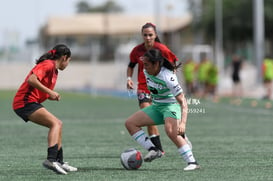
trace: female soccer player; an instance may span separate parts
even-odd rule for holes
[[[41,103],[47,99],[56,101],[60,101],[60,93],[53,91],[57,78],[58,74],[58,70],[64,70],[68,65],[70,61],[71,57],[71,51],[66,45],[60,44],[57,45],[51,50],[41,56],[36,62],[36,66],[30,71],[25,80],[20,87],[17,92],[14,98],[13,103],[13,108],[16,114],[20,117],[26,122],[31,121],[39,125],[49,128],[48,136],[48,140],[47,159],[43,162],[43,166],[56,172],[62,174],[67,174],[68,171],[77,171],[77,168],[71,166],[66,162],[63,161],[62,136],[62,121],[57,118],[45,108],[43,106]]]
[[[150,23],[146,23],[146,24],[142,26],[141,32],[142,36],[144,42],[134,47],[130,54],[130,61],[127,70],[127,89],[130,90],[134,89],[134,83],[132,79],[134,69],[136,64],[138,64],[138,80],[137,93],[139,104],[140,109],[144,108],[150,105],[151,105],[151,100],[150,91],[148,90],[145,78],[143,71],[143,62],[141,58],[145,53],[148,50],[155,48],[160,49],[164,57],[166,57],[169,61],[174,63],[178,60],[177,58],[164,44],[160,43],[160,41],[156,31],[156,27],[154,24]],[[156,147],[163,152],[162,146],[160,140],[160,136],[158,129],[155,125],[149,125],[147,128],[151,140]]]
[[[185,171],[199,169],[200,167],[194,157],[190,146],[184,138],[179,135],[185,134],[188,108],[186,99],[185,99],[182,88],[178,82],[176,75],[174,71],[178,67],[171,64],[161,53],[159,49],[151,49],[145,53],[143,57],[144,71],[148,87],[151,93],[153,104],[140,110],[132,115],[126,120],[125,125],[128,131],[133,138],[149,152],[144,158],[144,161],[149,162],[162,156],[162,152],[148,139],[141,127],[145,126],[165,124],[165,130],[168,136],[177,147],[179,153],[188,164],[188,166],[184,168]]]

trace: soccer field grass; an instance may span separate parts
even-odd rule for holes
[[[249,181],[257,180],[258,181],[273,180],[273,109],[264,109],[265,101],[259,100],[256,107],[251,106],[251,99],[244,99],[241,105],[230,104],[228,98],[221,99],[219,103],[199,99],[196,104],[188,104],[191,111],[188,116],[187,134],[193,145],[193,152],[201,167],[200,171],[184,172],[185,163],[179,155],[175,146],[167,137],[162,126],[159,125],[163,147],[166,152],[165,156],[150,163],[144,163],[140,169],[135,171],[124,170],[120,163],[120,153],[127,148],[134,147],[138,149],[144,154],[148,153],[130,137],[124,126],[125,119],[138,109],[137,101],[133,99],[92,96],[84,94],[68,93],[62,93],[62,98],[60,102],[46,101],[43,105],[50,111],[63,121],[63,137],[64,159],[72,165],[78,167],[79,171],[65,175],[58,175],[53,172],[42,167],[42,163],[46,157],[47,141],[47,129],[32,123],[24,123],[20,118],[16,116],[11,107],[14,91],[0,91],[0,113],[1,117],[0,126],[0,180],[19,181],[54,180],[89,181],[87,180],[104,181],[153,180],[157,181],[166,180],[174,181],[178,180],[191,181],[232,181],[236,180]]]

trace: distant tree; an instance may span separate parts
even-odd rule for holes
[[[230,41],[237,42],[251,40],[253,39],[253,0],[223,0],[223,37],[224,41]],[[201,26],[204,28],[206,37],[210,39],[214,39],[215,31],[215,0],[203,0],[203,11]],[[264,0],[265,28],[265,35],[267,39],[273,40],[273,28],[272,24],[273,20],[273,0]]]
[[[271,0],[265,0],[265,5],[264,9],[265,15],[265,35],[272,43],[273,45],[273,28],[272,24],[273,20],[273,10],[272,12],[273,6],[273,1]]]
[[[83,0],[81,1],[79,1],[76,6],[77,10],[77,13],[85,13],[89,12],[90,7],[89,6],[88,2],[87,2]]]
[[[106,1],[104,4],[98,6],[94,6],[90,4],[85,0],[84,0],[77,2],[77,12],[80,13],[89,13],[102,12],[106,13],[107,11],[108,13],[111,12],[111,13],[122,12],[123,10],[123,8],[117,4],[116,5],[115,1],[111,0]]]
[[[252,5],[252,0],[241,0],[237,1],[229,0],[223,0],[223,6],[222,4],[223,10],[223,37],[224,41],[243,41],[251,39],[253,34],[252,14],[253,10]],[[215,0],[207,0],[203,1],[204,5],[203,15],[203,19],[202,24],[205,30],[205,34],[209,39],[213,39],[215,35]]]

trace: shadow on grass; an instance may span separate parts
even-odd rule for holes
[[[164,169],[160,168],[162,169],[154,168],[155,169],[151,168],[142,168],[135,170],[127,170],[123,168],[119,167],[121,168],[117,168],[103,167],[79,167],[78,170],[78,172],[82,172],[99,171],[127,171],[131,172],[135,171],[146,172],[162,172],[167,171],[182,170],[178,168],[177,169],[169,168]]]

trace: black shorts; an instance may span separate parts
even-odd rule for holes
[[[137,94],[138,98],[139,104],[146,102],[152,103],[150,102],[152,102],[151,95],[148,93],[142,93],[144,92],[140,93]]]
[[[31,103],[29,103],[24,106],[24,107],[14,110],[16,114],[20,117],[26,122],[28,122],[29,118],[28,117],[34,112],[39,109],[43,107],[44,106],[39,103],[33,102]]]

